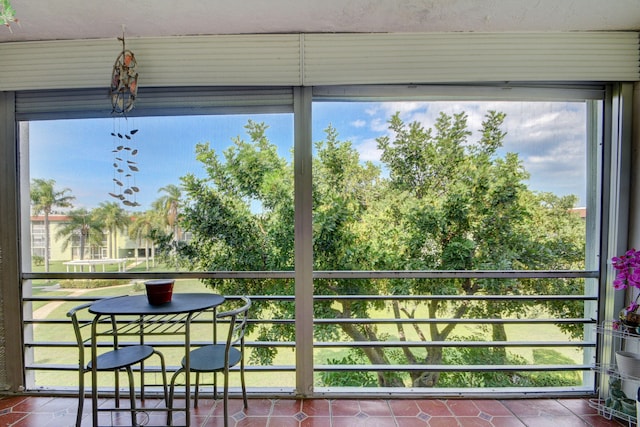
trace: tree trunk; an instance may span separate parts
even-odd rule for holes
[[[439,378],[440,372],[432,371],[426,371],[424,372],[411,372],[410,375],[413,387],[436,387]],[[436,347],[428,349],[428,353],[424,363],[432,365],[442,365],[442,348]]]
[[[492,341],[500,341],[502,342],[507,341],[507,336],[504,324],[500,323],[501,324],[492,324]],[[494,354],[500,357],[502,363],[505,363],[507,359],[506,348],[504,347],[495,347],[493,350]]]
[[[145,238],[145,263],[146,271],[149,271],[149,240]]]
[[[50,255],[49,251],[50,241],[50,233],[49,212],[45,209],[44,214],[45,241],[44,256],[45,272],[49,273],[49,261]]]
[[[342,324],[341,327],[345,332],[349,336],[355,341],[373,341],[377,340],[374,332],[370,330],[367,335],[363,334],[358,328],[350,324]],[[365,347],[362,350],[373,366],[374,364],[385,365],[389,364],[383,348],[375,348]],[[378,382],[380,387],[405,387],[405,385],[401,379],[391,373],[383,371],[379,371],[377,374]]]

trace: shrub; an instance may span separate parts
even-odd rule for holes
[[[88,289],[109,287],[117,285],[123,285],[131,283],[129,279],[113,280],[115,279],[68,279],[66,280],[61,280],[60,283],[61,288],[71,288]]]

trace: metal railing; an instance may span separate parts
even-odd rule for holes
[[[465,395],[480,391],[497,395],[513,393],[589,394],[595,392],[595,375],[593,371],[597,361],[597,337],[590,332],[599,321],[589,313],[581,317],[562,318],[552,316],[541,307],[534,316],[494,318],[417,316],[410,319],[389,315],[391,304],[412,304],[419,308],[433,302],[453,304],[520,302],[534,308],[550,302],[595,304],[598,295],[314,295],[314,304],[335,305],[355,302],[375,305],[379,308],[367,317],[314,317],[313,322],[317,335],[313,343],[315,391],[318,395],[405,394]],[[67,319],[55,314],[33,318],[31,305],[61,304],[61,308],[99,299],[95,296],[38,296],[24,297],[25,350],[28,391],[63,392],[74,388],[68,375],[57,385],[55,372],[69,373],[77,370],[76,359],[69,356],[78,351],[71,335],[72,329]],[[268,316],[268,309],[250,318],[252,331],[246,344],[250,356],[247,368],[249,393],[290,396],[295,394],[295,340],[284,334],[278,339],[258,339],[260,330],[268,330],[275,327],[293,330],[295,319]],[[313,279],[383,279],[449,278],[548,279],[597,279],[596,271],[476,272],[400,272],[316,272]],[[43,279],[138,279],[158,278],[293,279],[293,272],[191,272],[177,273],[24,273],[24,282]],[[462,333],[450,334],[443,339],[418,335],[411,337],[398,335],[399,328],[432,330],[448,326],[473,332],[496,326],[511,328],[512,335],[505,339],[465,337]],[[503,363],[488,363],[481,358],[475,364],[472,356],[466,359],[460,357],[460,351],[475,351],[476,356],[493,352],[519,354],[541,351],[556,358],[530,360],[522,356],[500,359]],[[469,386],[421,387],[410,380],[423,372],[442,378],[460,375],[470,378]],[[249,295],[260,305],[267,307],[271,304],[295,304],[295,297],[287,295]],[[380,331],[375,340],[350,338],[344,331],[345,327],[371,328]],[[168,353],[180,351],[181,342],[155,339],[146,342]],[[398,376],[405,387],[374,385],[370,383],[388,375]],[[581,340],[562,333],[562,326],[581,326],[585,332]],[[486,383],[486,374],[514,379],[512,384]],[[428,357],[430,351],[445,353],[456,352],[458,356],[433,360]],[[261,350],[278,353],[270,363],[259,363]],[[518,384],[518,378],[542,376],[538,383]],[[367,356],[373,352],[389,356],[383,362]],[[421,355],[411,362],[399,354],[409,352]],[[192,339],[192,345],[205,344],[207,340],[197,336]],[[38,329],[56,328],[61,334],[44,333]],[[528,330],[527,336],[518,336],[517,330]],[[357,378],[369,378],[366,383],[358,385]],[[356,383],[343,379],[356,374]],[[170,369],[177,369],[179,359],[175,360]],[[69,339],[64,338],[63,330],[69,330]],[[61,358],[51,356],[58,353],[67,354]],[[549,331],[554,331],[554,338],[548,338]],[[154,367],[144,367],[153,374]],[[206,319],[195,321],[205,324]],[[574,358],[561,355],[574,354]]]

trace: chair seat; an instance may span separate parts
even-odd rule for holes
[[[97,370],[101,371],[118,369],[141,362],[151,356],[154,352],[153,347],[146,345],[134,345],[124,347],[101,354],[97,358]],[[92,363],[88,362],[87,369],[92,369]]]
[[[206,372],[223,371],[225,359],[225,344],[217,344],[204,346],[190,352],[190,370],[196,372]],[[229,366],[233,366],[240,362],[242,355],[238,349],[230,347]],[[183,357],[182,364],[184,368],[185,363],[185,359]]]

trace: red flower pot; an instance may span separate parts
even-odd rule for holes
[[[154,305],[161,305],[170,302],[172,298],[172,292],[174,283],[174,279],[161,279],[157,280],[146,281],[145,284],[146,292],[149,304]]]

